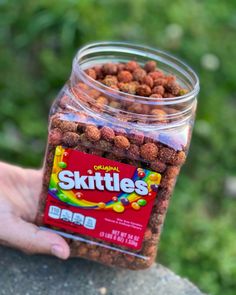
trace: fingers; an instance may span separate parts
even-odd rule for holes
[[[36,226],[32,224],[26,222],[21,219],[19,219],[11,223],[11,226],[8,226],[7,233],[7,241],[10,246],[17,248],[27,253],[31,254],[35,254],[39,253],[44,254],[50,254],[62,259],[66,259],[69,257],[70,251],[69,247],[66,241],[60,236],[56,234],[42,230],[41,230]]]
[[[70,251],[69,247],[65,240],[60,236],[51,232],[40,230],[37,226],[25,220],[33,222],[35,218],[37,209],[37,205],[41,188],[42,176],[42,171],[38,170],[25,169],[0,162],[0,181],[1,191],[0,200],[1,204],[0,209],[1,213],[0,218],[1,229],[0,227],[0,244],[4,244],[21,250],[27,253],[33,253],[52,254],[62,259],[66,259],[69,257]]]

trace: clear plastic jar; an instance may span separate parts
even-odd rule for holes
[[[88,45],[81,49],[74,58],[71,76],[53,103],[50,113],[48,143],[45,159],[43,185],[37,223],[47,230],[52,230],[67,238],[71,248],[71,255],[90,259],[109,265],[135,269],[142,269],[150,266],[155,259],[162,227],[173,189],[181,167],[185,161],[190,141],[197,101],[196,97],[199,91],[199,81],[192,69],[182,62],[166,53],[146,47],[122,43],[107,42]],[[85,70],[96,66],[98,71],[104,63],[125,63],[133,59],[142,66],[149,60],[157,61],[159,67],[164,73],[174,75],[181,86],[187,90],[185,94],[177,97],[155,98],[127,94],[105,85],[87,75]]]

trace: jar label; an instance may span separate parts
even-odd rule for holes
[[[49,185],[44,217],[44,224],[87,237],[91,237],[111,243],[138,250],[142,247],[142,241],[156,196],[161,177],[159,173],[111,160],[98,156],[85,153],[74,149],[64,148],[61,146],[57,146],[55,151],[53,167]]]

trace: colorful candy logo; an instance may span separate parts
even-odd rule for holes
[[[85,209],[96,210],[112,210],[117,213],[121,213],[127,210],[140,210],[148,204],[149,200],[153,200],[156,196],[161,177],[160,173],[153,172],[146,169],[137,168],[132,178],[128,179],[130,184],[134,183],[134,190],[130,192],[126,190],[124,184],[122,188],[122,179],[119,179],[118,170],[111,172],[116,176],[117,174],[117,181],[119,180],[120,185],[118,194],[113,196],[108,202],[93,202],[86,200],[84,189],[76,189],[75,184],[76,186],[75,178],[71,189],[63,189],[63,187],[60,183],[60,176],[67,173],[68,175],[68,170],[66,170],[68,166],[67,160],[68,160],[70,149],[65,150],[62,146],[58,146],[56,149],[51,177],[49,187],[49,194],[53,197],[71,206]],[[96,175],[97,171],[92,171],[93,167],[87,171],[89,180],[92,184],[92,177],[96,180]],[[144,183],[146,190],[141,190]],[[95,181],[93,185],[97,185]],[[81,177],[81,174],[76,176]]]

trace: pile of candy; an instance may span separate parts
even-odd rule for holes
[[[157,65],[155,61],[149,61],[145,64],[143,69],[136,61],[131,61],[125,64],[121,63],[117,64],[112,63],[108,63],[102,66],[97,66],[93,68],[86,70],[87,75],[88,75],[93,79],[97,80],[107,86],[120,91],[131,94],[136,95],[154,98],[171,98],[182,95],[186,94],[187,90],[180,87],[176,80],[175,76],[171,75],[165,75],[161,70],[157,68]]]

